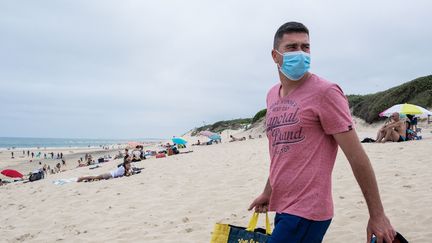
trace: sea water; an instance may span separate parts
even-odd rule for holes
[[[147,138],[141,139],[95,139],[65,138],[34,138],[12,137],[0,137],[0,148],[33,148],[56,147],[86,147],[103,146],[128,143],[130,141],[147,142],[158,141],[162,139]]]

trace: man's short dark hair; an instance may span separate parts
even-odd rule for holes
[[[297,22],[288,22],[279,27],[274,37],[274,43],[273,48],[276,49],[279,47],[280,41],[282,38],[284,34],[297,33],[305,33],[309,35],[309,31],[306,26],[301,23]]]

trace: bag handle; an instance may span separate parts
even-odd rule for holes
[[[259,214],[260,213],[255,212],[254,213],[249,222],[248,226],[246,230],[247,231],[253,232],[255,229],[257,225]],[[271,235],[270,223],[267,211],[266,214],[266,233],[267,235]]]

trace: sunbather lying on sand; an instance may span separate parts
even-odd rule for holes
[[[235,136],[230,135],[231,140],[228,142],[242,141],[246,140],[246,137],[239,138],[233,137]]]
[[[131,161],[132,157],[130,156],[126,156],[124,160],[123,165],[112,171],[108,173],[103,174],[96,176],[86,176],[78,178],[77,182],[88,181],[99,180],[106,179],[104,180],[125,176],[130,176],[131,174]]]

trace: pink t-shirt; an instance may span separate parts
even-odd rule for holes
[[[271,160],[269,180],[272,190],[269,207],[271,211],[296,215],[307,219],[319,221],[331,219],[333,215],[333,205],[331,187],[331,176],[338,148],[337,144],[332,135],[352,130],[352,120],[346,96],[338,86],[313,74],[286,97],[280,97],[281,84],[274,85],[267,94],[267,113],[266,118],[267,136],[269,140],[269,148]]]

